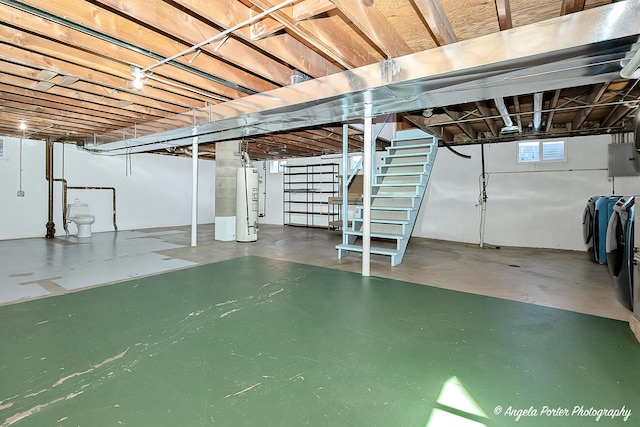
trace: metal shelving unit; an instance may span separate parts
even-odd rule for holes
[[[340,188],[339,181],[339,165],[335,163],[322,163],[322,164],[288,165],[284,167],[283,181],[284,191],[283,224],[297,226],[330,228],[331,224],[339,218],[339,211],[335,205],[329,203],[329,199],[338,196]]]

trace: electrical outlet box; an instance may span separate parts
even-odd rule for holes
[[[25,195],[24,191],[18,191],[17,193],[17,197],[24,197]]]

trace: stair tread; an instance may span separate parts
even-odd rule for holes
[[[412,153],[403,153],[393,154],[389,153],[384,155],[383,157],[386,158],[396,158],[411,157],[428,156],[432,153],[428,152],[416,152]]]
[[[411,194],[407,193],[384,193],[380,194],[376,194],[372,195],[372,198],[411,198],[418,197],[418,195],[414,193]]]
[[[401,206],[417,204],[415,199],[423,197],[438,149],[438,144],[432,137],[422,132],[411,131],[403,138],[398,133],[398,138],[393,139],[382,156],[383,162],[376,167],[372,186],[375,190],[371,197],[370,213],[372,218],[368,220],[371,227],[370,237],[374,239],[368,251],[372,254],[391,256],[391,265],[395,266],[401,263],[417,213],[418,206]],[[343,230],[344,241],[356,241],[363,236],[362,226],[364,218],[348,218],[351,226]],[[340,259],[349,251],[363,253],[363,245],[342,243],[336,246]],[[364,215],[364,206],[356,206],[355,215]]]
[[[381,167],[388,167],[407,166],[422,166],[430,164],[428,161],[426,162],[417,162],[397,163],[386,163],[379,166]]]
[[[371,210],[383,210],[394,211],[411,210],[416,209],[412,207],[392,206],[371,206]],[[361,210],[363,209],[363,206],[356,206],[356,209]]]
[[[380,219],[371,219],[370,221],[371,223],[382,224],[400,225],[404,225],[409,224],[409,220],[402,220]],[[354,219],[350,219],[350,221],[357,222],[363,222],[363,218],[352,218]]]
[[[420,185],[414,182],[391,182],[387,183],[385,182],[381,182],[383,183],[372,184],[372,187],[414,187],[418,185]]]
[[[379,177],[381,176],[384,177],[389,176],[387,177],[404,176],[420,176],[424,174],[424,172],[419,172],[415,171],[417,172],[406,172],[386,173],[380,173],[375,175]]]
[[[402,239],[406,237],[402,234],[392,233],[386,233],[372,232],[370,233],[371,237],[381,238],[394,239]],[[345,234],[359,236],[363,236],[363,231],[347,230],[346,229]]]
[[[397,255],[401,253],[401,251],[396,249],[380,248],[374,247],[370,247],[370,253],[385,255]],[[363,250],[362,246],[354,245],[342,244],[336,245],[336,249],[340,249],[352,251],[357,252],[362,252]]]
[[[426,148],[433,148],[431,147],[435,144],[434,143],[414,144],[396,146],[398,145],[393,145],[393,142],[398,141],[408,141],[409,139],[404,140],[400,139],[394,139],[391,146],[387,147],[387,149],[403,149]]]

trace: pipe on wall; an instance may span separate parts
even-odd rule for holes
[[[118,231],[116,220],[116,189],[113,187],[108,187],[86,186],[66,186],[64,193],[64,197],[65,201],[67,197],[67,190],[108,190],[112,191],[112,214],[114,231]],[[66,204],[65,207],[66,210]]]
[[[53,182],[53,142],[48,140],[47,140],[45,145],[46,149],[45,158],[45,175],[48,182],[48,221],[46,224],[46,233],[45,238],[55,238],[55,225],[53,221],[54,199]]]
[[[55,178],[51,181],[56,182],[61,182],[63,187],[62,198],[62,217],[64,225],[65,233],[69,235],[67,224],[66,214],[66,210],[68,197],[68,190],[112,190],[112,205],[113,221],[114,231],[118,231],[116,219],[117,219],[116,212],[116,189],[113,187],[97,187],[75,186],[68,186],[67,180],[63,178]]]
[[[68,196],[68,190],[108,190],[112,191],[112,210],[114,231],[117,231],[116,212],[116,191],[115,187],[74,186],[68,186],[68,181],[64,178],[53,178],[54,160],[53,152],[54,142],[50,141],[46,141],[45,174],[47,180],[49,184],[48,205],[48,221],[46,225],[47,231],[46,238],[55,238],[55,225],[53,221],[54,211],[54,182],[61,182],[63,191],[62,194],[62,217],[65,234],[69,235],[66,216],[66,211]],[[64,143],[63,145],[63,157],[64,155]]]

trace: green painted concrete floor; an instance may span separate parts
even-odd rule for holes
[[[366,278],[354,273],[257,257],[247,256],[107,286],[0,307],[0,426],[328,426],[526,426],[640,425],[640,346],[624,322],[555,309],[375,277]]]

